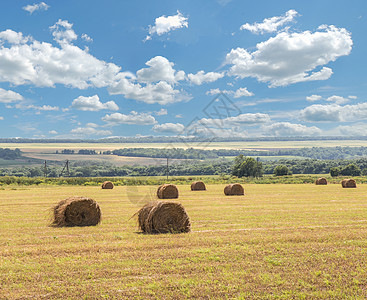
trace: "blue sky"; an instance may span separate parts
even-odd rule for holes
[[[21,1],[1,0],[0,19],[0,137],[55,138],[100,138],[112,136],[183,135],[233,137],[292,136],[338,136],[367,135],[366,33],[367,2],[363,0],[271,1],[216,0],[210,1],[128,1],[110,0],[98,1],[70,0]],[[219,113],[223,105],[228,108]]]

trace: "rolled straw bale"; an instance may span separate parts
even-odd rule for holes
[[[112,189],[114,188],[114,184],[113,183],[109,181],[106,181],[102,183],[102,189]]]
[[[176,186],[172,184],[163,184],[165,185],[161,185],[157,190],[157,197],[160,199],[171,199],[178,198],[179,194],[178,190]]]
[[[230,184],[225,187],[224,190],[225,195],[244,195],[244,189],[241,184],[236,183],[234,184]]]
[[[162,201],[158,201],[149,203],[142,207],[138,212],[138,216],[139,228],[145,233],[180,233],[189,232],[191,227],[189,218],[184,208],[180,203]]]
[[[354,188],[358,187],[356,185],[356,181],[353,179],[343,179],[341,183],[343,188]]]
[[[101,211],[97,202],[90,198],[84,197],[71,197],[61,201],[53,208],[54,220],[52,225],[60,227],[69,226],[95,226],[100,222],[101,218]]]
[[[192,183],[191,186],[191,190],[193,191],[197,191],[206,190],[206,187],[204,182],[200,181],[196,181]]]
[[[317,185],[327,185],[327,181],[326,178],[325,178],[321,177],[323,178],[318,178],[315,183]]]

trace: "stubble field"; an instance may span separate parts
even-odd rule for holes
[[[317,186],[309,184],[283,185],[247,184],[245,188],[245,196],[223,196],[224,185],[209,185],[206,192],[192,192],[188,185],[179,185],[180,197],[178,201],[184,205],[191,219],[192,232],[185,234],[163,235],[146,235],[138,233],[136,218],[129,219],[147,200],[155,198],[156,186],[142,186],[116,187],[112,190],[103,190],[98,187],[41,186],[37,187],[6,187],[0,190],[0,299],[99,299],[103,298],[130,299],[171,299],[200,298],[204,299],[223,298],[248,299],[311,298],[320,299],[341,298],[366,299],[367,292],[367,185],[359,185],[357,189],[342,189],[340,185]],[[51,219],[51,206],[68,196],[87,196],[96,200],[100,205],[102,212],[102,223],[95,227],[54,228],[49,226]]]

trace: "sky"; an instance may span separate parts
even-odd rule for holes
[[[0,4],[0,137],[97,139],[109,137],[162,136],[233,137],[343,136],[367,136],[367,76],[365,71],[367,47],[367,0],[258,1],[230,0],[175,1],[67,0],[23,1],[3,0]]]

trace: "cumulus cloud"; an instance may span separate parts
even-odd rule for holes
[[[73,24],[68,22],[67,20],[63,20],[59,19],[54,25],[50,27],[50,29],[55,40],[56,41],[61,44],[68,44],[73,41],[77,39],[77,35],[76,34],[72,28]]]
[[[327,105],[316,104],[308,107],[307,107],[301,111],[301,116],[305,121],[314,122],[337,122],[341,121],[340,106],[335,104]]]
[[[348,125],[342,125],[338,126],[330,132],[331,135],[335,135],[354,136],[366,136],[367,134],[367,124],[363,123],[356,123],[358,124]]]
[[[103,117],[102,120],[110,125],[130,124],[133,125],[153,125],[157,123],[157,122],[153,116],[146,113],[138,113],[134,111],[132,111],[129,115],[118,113],[108,114]]]
[[[318,95],[310,95],[312,96],[307,96],[306,99],[307,101],[312,102],[318,101],[322,99],[322,96]]]
[[[4,117],[0,116],[0,120],[4,120]]]
[[[263,34],[269,32],[274,32],[278,30],[278,28],[282,26],[287,23],[292,22],[297,15],[298,15],[297,11],[296,11],[292,9],[292,10],[287,11],[284,16],[278,16],[264,19],[262,23],[257,23],[251,24],[247,23],[242,25],[239,30],[247,30],[253,33],[259,34]]]
[[[47,133],[54,135],[58,134],[59,133],[55,130],[51,130]]]
[[[207,94],[205,95],[216,95],[221,93],[223,94],[227,94],[229,95],[233,93],[232,91],[226,90],[221,90],[218,88],[214,89],[211,89],[205,93]]]
[[[155,112],[156,115],[159,116],[163,115],[167,115],[168,113],[167,109],[161,108],[160,110]]]
[[[41,106],[30,105],[26,107],[29,109],[33,109],[41,111],[59,111],[59,107],[57,106],[55,106],[45,105]]]
[[[173,30],[180,29],[178,28],[188,27],[188,18],[184,17],[178,10],[177,14],[172,16],[166,16],[164,15],[159,17],[155,19],[155,23],[153,26],[149,24],[149,34],[146,38],[145,40],[149,40],[151,39],[153,34],[157,34],[159,36],[167,33]]]
[[[319,105],[312,105],[306,108],[301,111],[301,116],[305,121],[314,122],[354,122],[358,120],[365,120],[367,117],[367,103],[357,103],[359,104],[347,105],[342,106],[337,104]]]
[[[200,120],[200,123],[204,124],[204,125],[224,127],[238,126],[245,125],[256,125],[270,122],[270,118],[268,114],[258,113],[247,113],[243,114],[239,114],[238,116],[233,117],[229,117],[222,119],[214,119],[204,118]]]
[[[215,81],[223,77],[224,77],[224,73],[212,72],[210,72],[206,73],[202,70],[194,74],[190,73],[189,75],[188,73],[188,77],[190,81],[190,82],[196,85],[200,85],[204,83],[214,82]]]
[[[257,44],[256,51],[250,52],[242,48],[233,49],[226,55],[226,63],[232,65],[227,73],[231,76],[235,76],[240,78],[253,77],[262,82],[268,82],[271,87],[284,86],[305,81],[324,80],[328,79],[333,74],[332,69],[324,66],[328,63],[335,60],[341,56],[349,55],[351,51],[353,42],[352,43],[351,35],[346,29],[323,25],[315,32],[306,31],[297,33],[282,32],[264,42]]]
[[[92,42],[93,40],[91,37],[86,34],[82,34],[81,37],[84,41],[88,42]]]
[[[165,123],[163,124],[158,124],[153,127],[153,131],[163,133],[175,133],[177,134],[183,132],[184,128],[184,125],[180,123]]]
[[[105,103],[102,103],[99,98],[98,95],[88,97],[80,96],[77,98],[73,100],[71,107],[78,110],[87,111],[111,110],[116,111],[119,109],[119,108],[115,102],[113,101],[109,101]]]
[[[234,98],[239,98],[244,96],[247,97],[254,96],[254,93],[251,92],[246,89],[248,88],[240,88],[234,92]]]
[[[71,130],[71,133],[75,135],[86,136],[94,135],[103,136],[111,135],[112,134],[110,130],[101,130],[96,128],[96,126],[91,126],[87,124],[86,127],[81,127],[75,128]]]
[[[41,2],[37,4],[36,3],[32,5],[27,5],[23,7],[23,10],[27,11],[31,14],[36,11],[47,11],[50,6],[45,3],[45,2]]]
[[[255,94],[247,90],[247,88],[239,88],[239,89],[235,91],[227,90],[221,90],[218,88],[214,89],[212,89],[206,92],[206,95],[212,95],[221,94],[219,93],[230,95],[236,98],[253,96]]]
[[[23,96],[13,91],[9,90],[7,90],[0,88],[0,103],[10,103],[14,102],[21,101],[23,100]]]
[[[334,95],[332,96],[327,98],[326,101],[333,102],[337,104],[344,104],[350,101],[349,99],[339,96]]]
[[[264,133],[265,135],[276,136],[306,136],[319,135],[321,134],[321,130],[315,126],[309,127],[299,124],[294,124],[287,122],[280,122],[265,126],[263,127]]]
[[[156,56],[145,63],[150,68],[145,68],[141,69],[136,72],[138,81],[141,82],[149,83],[163,81],[167,82],[172,83],[185,79],[185,72],[181,71],[175,72],[177,71],[173,69],[174,63],[170,62],[167,58],[160,56]]]
[[[8,42],[10,44],[22,44],[26,43],[32,39],[32,38],[28,36],[26,37],[25,38],[21,32],[16,32],[10,29],[7,29],[7,30],[0,32],[0,45],[4,43],[4,42]]]
[[[70,43],[78,37],[72,29],[72,24],[67,21],[60,20],[51,28],[54,37],[61,47],[56,47],[48,43],[35,41],[31,38],[24,38],[22,34],[8,31],[0,32],[0,44],[6,42],[11,44],[0,47],[0,82],[8,82],[15,86],[32,84],[38,87],[53,87],[58,83],[72,88],[85,89],[91,87],[99,88],[107,87],[110,94],[122,95],[126,98],[133,99],[147,103],[158,103],[163,105],[177,102],[190,100],[191,96],[173,86],[179,81],[185,80],[185,72],[172,69],[174,64],[163,57],[157,56],[147,62],[148,68],[144,68],[138,71],[136,76],[130,72],[122,72],[120,66],[100,60],[89,54],[87,49],[82,49]]]

